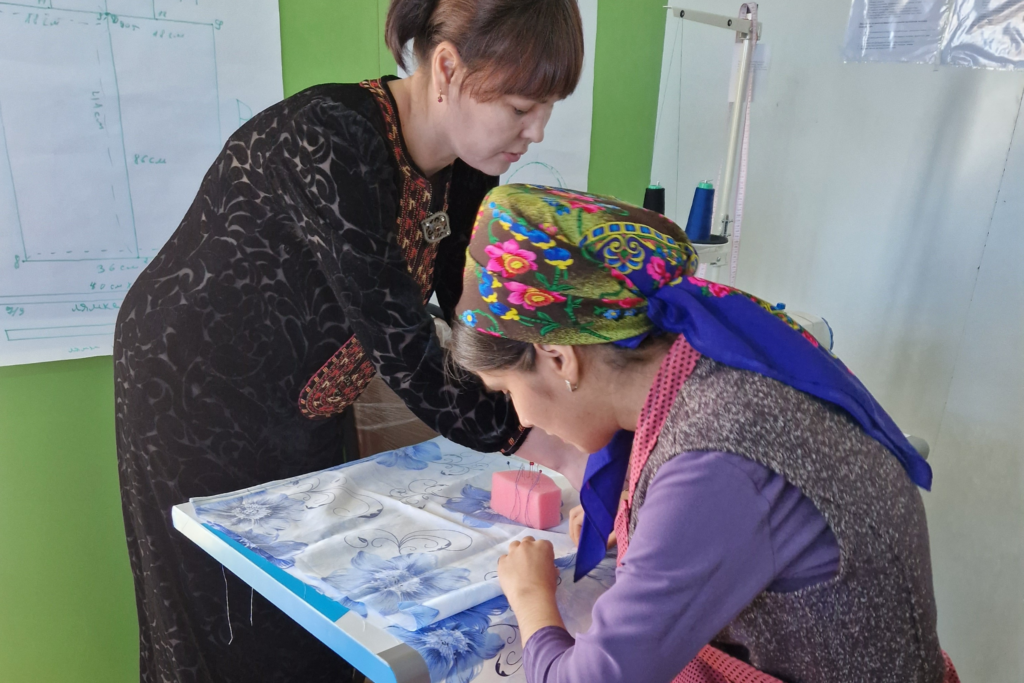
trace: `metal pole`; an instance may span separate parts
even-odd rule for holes
[[[733,221],[731,196],[738,148],[740,140],[741,126],[749,71],[752,59],[751,45],[753,32],[746,33],[742,41],[742,48],[732,114],[731,118],[726,160],[722,185],[718,196],[719,218],[712,224],[721,226],[720,234],[724,236],[729,234],[729,223]]]

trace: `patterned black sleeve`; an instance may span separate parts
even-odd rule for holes
[[[518,417],[504,394],[487,392],[476,378],[457,384],[443,372],[443,352],[434,332],[433,323],[422,304],[420,290],[407,267],[393,230],[397,209],[392,189],[394,180],[386,146],[378,133],[362,115],[327,100],[309,106],[309,116],[295,120],[282,132],[285,164],[282,181],[283,196],[323,269],[343,309],[350,327],[383,379],[422,421],[439,433],[460,444],[481,451],[498,451],[518,429]]]

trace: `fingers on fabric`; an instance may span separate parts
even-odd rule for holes
[[[584,518],[584,514],[582,506],[576,506],[570,510],[569,519],[569,529],[570,537],[574,543],[578,545],[581,534],[582,526]]]

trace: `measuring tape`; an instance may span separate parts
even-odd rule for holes
[[[741,240],[741,230],[745,197],[749,145],[750,117],[754,76],[754,57],[758,37],[757,22],[757,3],[749,3],[740,7],[740,18],[749,12],[751,16],[751,33],[750,58],[751,62],[749,70],[744,115],[744,127],[740,152],[739,170],[737,184],[735,215],[732,233],[732,245],[730,258],[729,285],[735,287]],[[733,106],[741,106],[738,101]]]

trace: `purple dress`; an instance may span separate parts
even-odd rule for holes
[[[668,682],[762,591],[789,592],[826,580],[838,574],[839,550],[835,536],[814,504],[780,475],[740,455],[722,452],[685,452],[663,464],[650,485],[625,557],[616,572],[616,583],[594,606],[592,627],[575,639],[561,627],[544,627],[530,638],[523,653],[528,683],[649,682]]]

